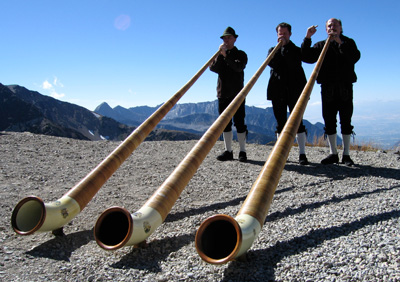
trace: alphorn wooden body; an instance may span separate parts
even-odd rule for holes
[[[100,247],[109,250],[114,250],[124,246],[139,244],[145,240],[165,219],[176,201],[220,136],[227,125],[240,106],[245,100],[245,98],[256,82],[270,61],[282,44],[280,41],[267,58],[263,64],[230,104],[210,127],[192,149],[159,188],[155,192],[144,205],[140,210],[130,215],[126,209],[119,207],[112,207],[101,214],[96,224],[94,230],[95,238]]]
[[[17,204],[13,211],[11,219],[12,227],[17,234],[24,235],[28,235],[37,232],[53,231],[61,228],[83,210],[103,185],[121,165],[144,140],[161,120],[190,88],[204,72],[212,61],[220,54],[219,49],[196,74],[177,92],[137,128],[109,155],[94,169],[85,177],[57,201],[47,204],[40,198],[34,196],[30,196],[23,199]]]
[[[258,235],[263,225],[288,156],[304,113],[315,82],[332,38],[333,37],[329,36],[311,75],[288,120],[265,164],[244,202],[235,219],[227,215],[215,215],[205,220],[200,226],[196,234],[195,243],[197,251],[202,259],[208,263],[217,264],[222,264],[234,259],[244,254],[251,246],[255,239]]]

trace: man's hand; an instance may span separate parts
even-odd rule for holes
[[[286,39],[284,36],[280,36],[280,38],[279,36],[277,42],[282,41],[283,45],[282,46],[286,45],[286,44],[290,42],[287,40]]]
[[[313,36],[316,33],[318,25],[314,25],[312,26],[307,29],[306,38],[310,39],[312,35]]]
[[[222,43],[219,48],[221,55],[224,55],[222,56],[226,57],[226,52],[227,48],[225,44],[226,43]]]

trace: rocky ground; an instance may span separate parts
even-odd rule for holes
[[[137,248],[129,246],[113,251],[106,251],[98,246],[94,238],[92,229],[99,215],[108,207],[121,206],[132,212],[137,211],[173,171],[196,143],[196,141],[158,141],[142,143],[106,183],[82,212],[64,227],[65,237],[56,237],[49,232],[24,236],[18,235],[12,230],[10,222],[12,211],[19,200],[31,194],[40,197],[47,203],[57,200],[70,189],[116,148],[119,142],[101,141],[92,142],[23,133],[0,132],[0,193],[1,197],[0,236],[0,280],[6,281],[261,281],[400,281],[400,161],[398,151],[360,152],[352,150],[351,155],[356,164],[353,168],[342,165],[323,166],[319,162],[327,153],[327,148],[306,148],[311,165],[302,167],[297,164],[297,147],[292,148],[263,227],[244,260],[232,261],[222,265],[214,265],[204,262],[197,253],[194,242],[196,231],[203,220],[215,214],[225,214],[235,217],[271,151],[273,146],[247,144],[249,162],[243,164],[237,161],[219,162],[214,158],[223,148],[223,143],[218,141],[178,199],[165,221],[147,240],[147,245]],[[239,154],[235,143],[235,157]]]

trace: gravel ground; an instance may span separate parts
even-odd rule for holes
[[[223,265],[212,265],[202,261],[194,246],[195,234],[201,222],[212,215],[221,213],[235,217],[271,151],[272,146],[247,144],[248,163],[243,163],[237,161],[219,162],[214,158],[223,148],[223,143],[218,141],[178,199],[165,221],[147,240],[147,245],[140,248],[129,246],[113,251],[105,251],[95,243],[92,229],[99,215],[108,207],[121,205],[133,213],[140,208],[172,172],[196,143],[196,141],[167,141],[142,143],[105,184],[83,211],[64,227],[65,236],[56,237],[49,232],[25,236],[17,235],[11,228],[10,219],[12,211],[19,200],[31,194],[40,197],[47,203],[60,198],[117,147],[118,142],[103,141],[91,142],[23,133],[0,132],[0,193],[1,197],[0,252],[0,280],[6,281],[258,281],[400,281],[400,162],[399,151],[362,152],[352,151],[351,155],[356,164],[353,168],[342,165],[322,166],[319,162],[327,153],[327,148],[307,148],[307,155],[312,164],[300,167],[297,162],[297,147],[292,148],[262,230],[250,249],[245,260],[233,261]],[[238,144],[234,143],[235,155],[237,159]]]

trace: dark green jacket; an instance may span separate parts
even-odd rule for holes
[[[218,56],[216,61],[210,66],[210,70],[218,74],[217,93],[217,98],[231,98],[236,96],[240,92],[244,85],[244,70],[248,61],[246,53],[234,47],[233,49],[227,51],[227,55],[226,58],[221,55]]]

